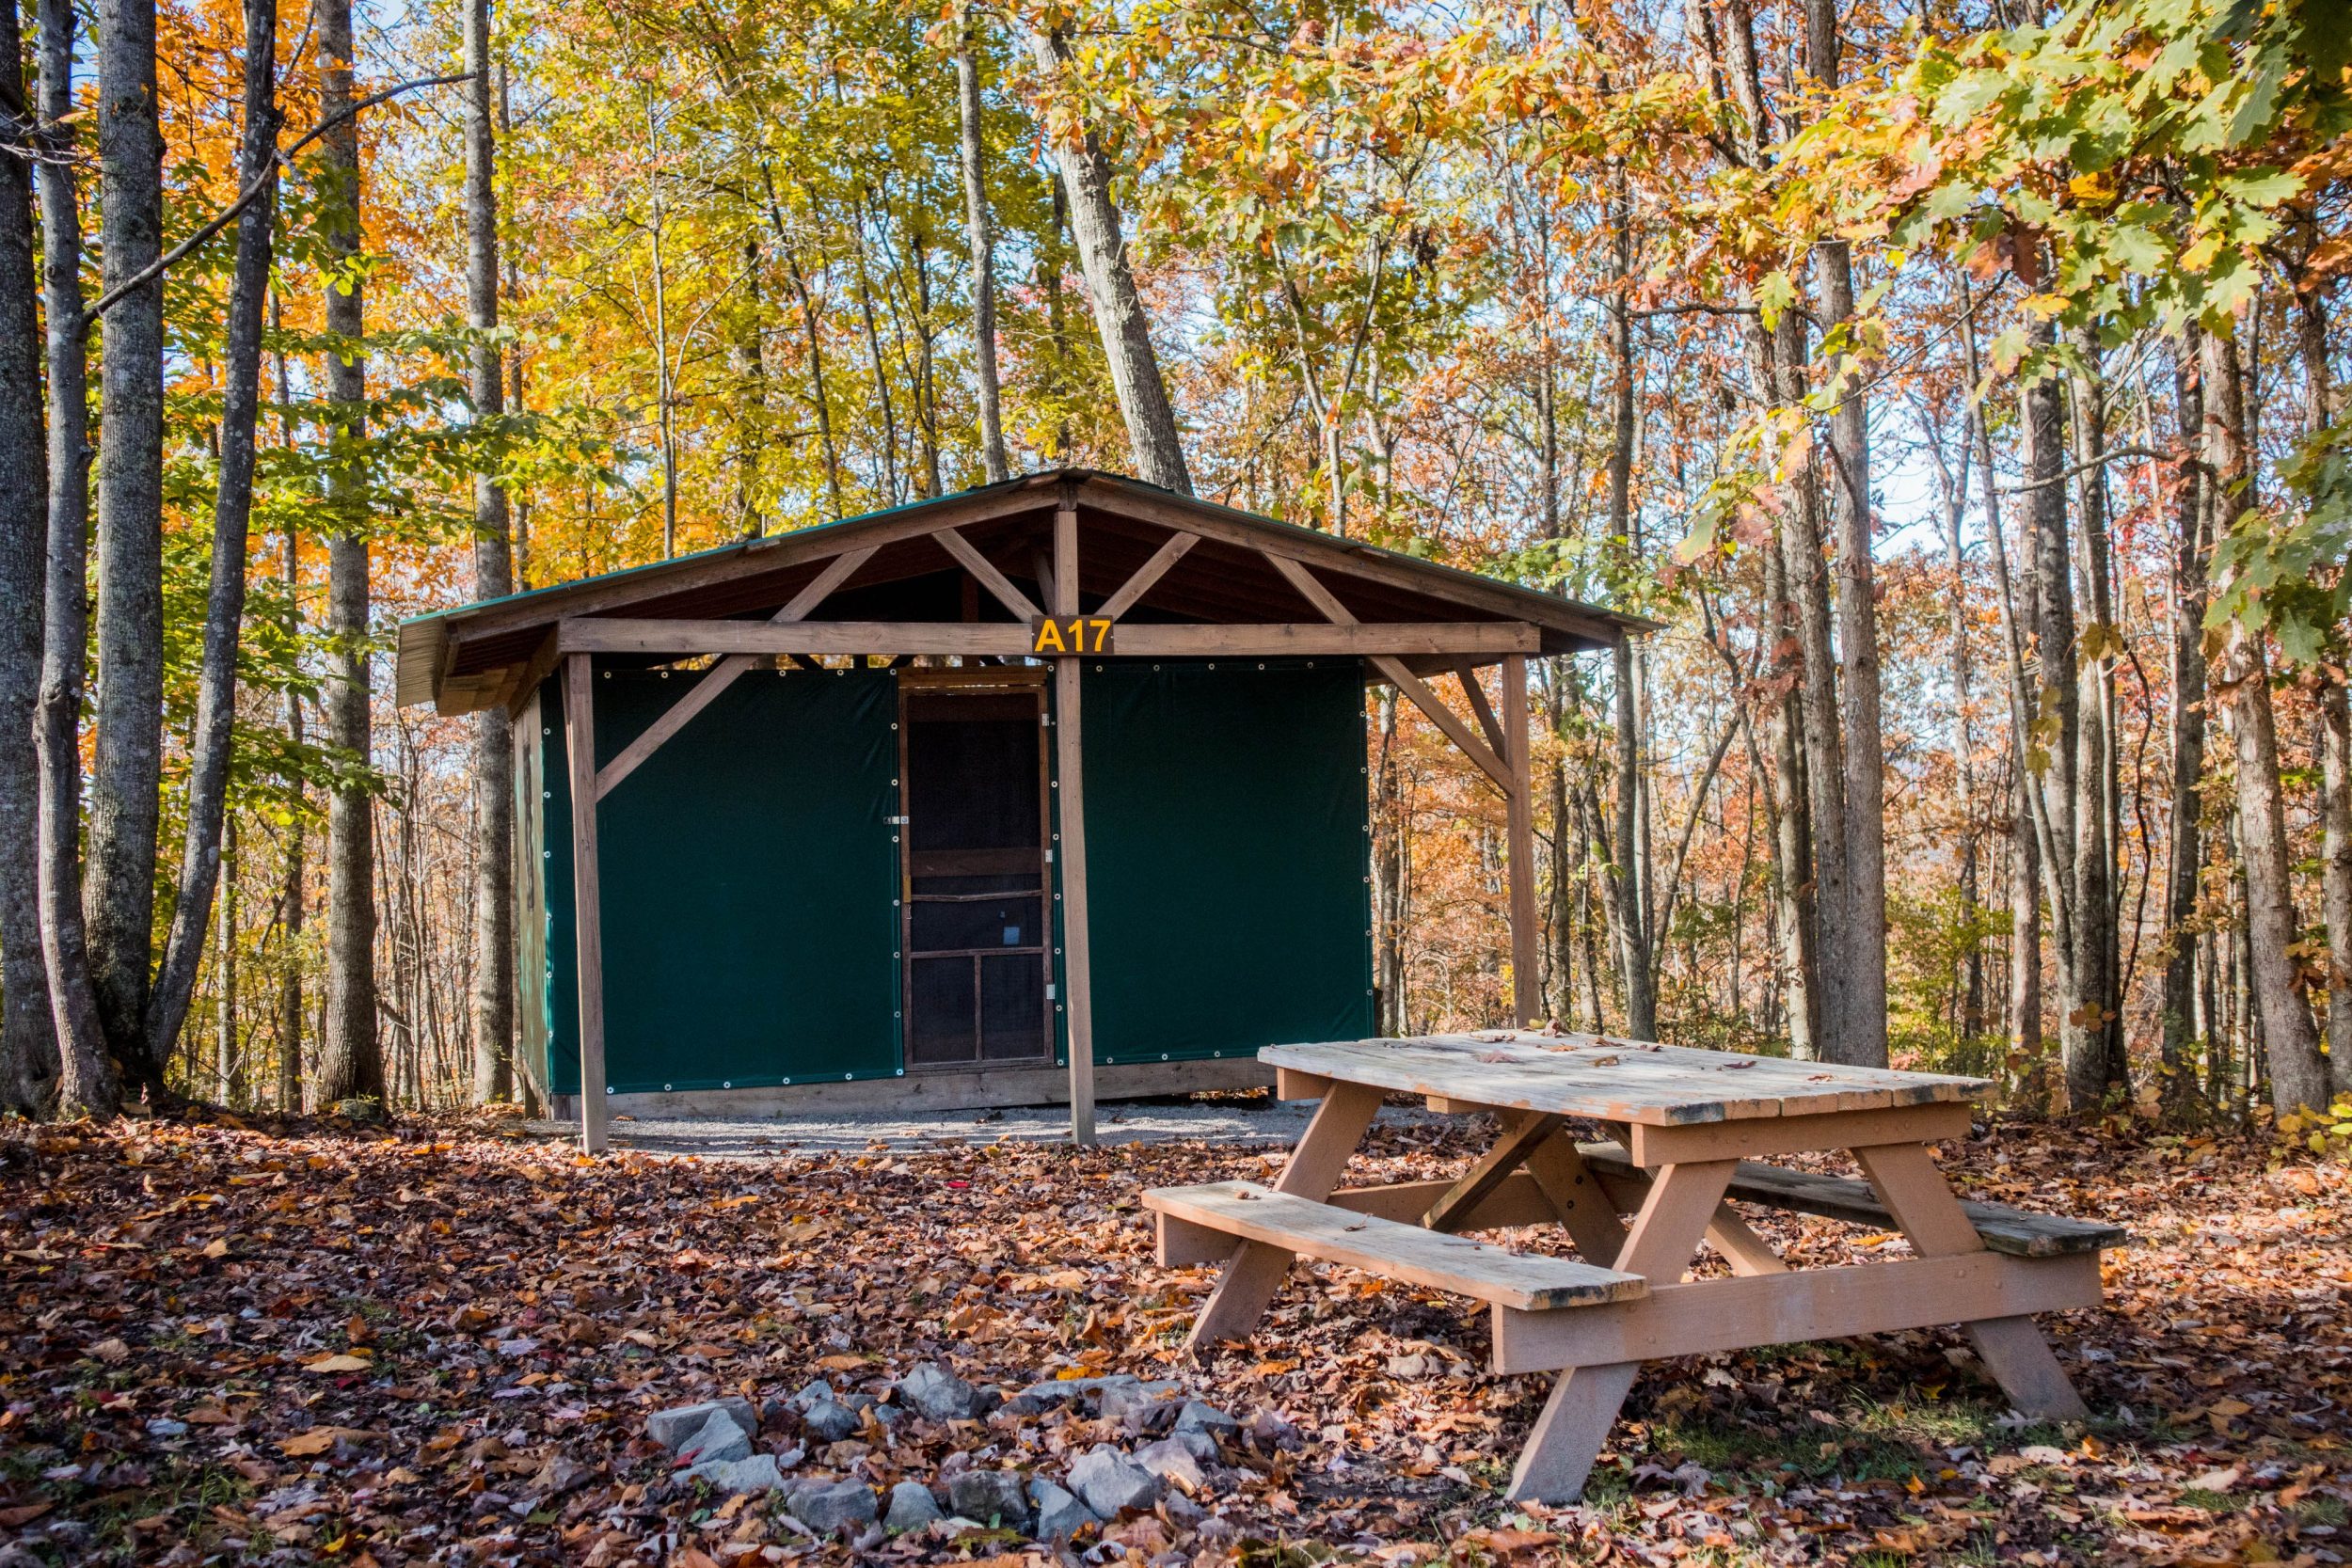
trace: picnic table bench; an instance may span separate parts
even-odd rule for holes
[[[1563,1371],[1514,1471],[1511,1497],[1560,1503],[1577,1497],[1644,1360],[1950,1323],[1963,1325],[1986,1367],[2021,1412],[2046,1419],[2081,1418],[2086,1408],[2029,1314],[2100,1304],[2100,1253],[2127,1240],[2117,1227],[1959,1199],[1932,1161],[1931,1144],[1965,1135],[1985,1080],[1758,1057],[1601,1037],[1518,1032],[1266,1047],[1279,1098],[1321,1101],[1284,1169],[1271,1185],[1237,1180],[1147,1191],[1164,1266],[1225,1265],[1187,1342],[1192,1352],[1249,1334],[1297,1257],[1316,1259],[1487,1304],[1496,1373]],[[1342,1189],[1339,1181],[1387,1092],[1418,1094],[1436,1111],[1492,1111],[1501,1126],[1496,1144],[1456,1180]],[[1905,1235],[1915,1256],[1834,1268],[1791,1270],[1734,1204],[1794,1211]],[[1581,1257],[1529,1254],[1463,1233],[1557,1223]],[[1846,1180],[1762,1163],[1768,1156],[1851,1150],[1864,1178]],[[1684,1279],[1702,1241],[1726,1260],[1732,1278]],[[1601,1123],[1614,1141],[1576,1141],[1570,1123]]]

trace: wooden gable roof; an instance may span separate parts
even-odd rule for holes
[[[1068,498],[1078,515],[1081,605],[1090,610],[1111,597],[1180,533],[1195,540],[1121,615],[1132,622],[1213,625],[1323,622],[1331,608],[1305,596],[1317,581],[1344,612],[1361,623],[1513,622],[1536,628],[1544,654],[1607,647],[1653,623],[1380,548],[1177,494],[1122,476],[1075,469],[1038,473],[929,500],[411,619],[400,626],[396,690],[401,705],[434,703],[442,713],[463,713],[512,703],[548,668],[556,626],[570,619],[756,621],[774,614],[852,552],[870,552],[825,593],[812,621],[951,622],[1011,618],[992,594],[971,594],[971,552],[1012,587],[1045,605],[1056,511]],[[1295,578],[1300,565],[1313,575],[1306,589]]]

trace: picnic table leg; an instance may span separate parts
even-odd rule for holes
[[[1623,1248],[1627,1233],[1613,1200],[1577,1151],[1573,1140],[1565,1132],[1555,1134],[1526,1157],[1526,1167],[1559,1215],[1582,1258],[1597,1263],[1614,1259]]]
[[[1855,1148],[1853,1152],[1871,1186],[1920,1257],[1935,1257],[1983,1250],[1984,1243],[1925,1145],[1915,1143]],[[1977,1321],[1963,1325],[1981,1359],[2018,1410],[2028,1417],[2050,1420],[2083,1419],[2090,1412],[2034,1321],[2026,1315]]]
[[[1378,1109],[1384,1094],[1377,1087],[1334,1080],[1272,1190],[1317,1201],[1329,1197]],[[1219,1340],[1245,1338],[1254,1327],[1286,1275],[1295,1254],[1284,1247],[1246,1240],[1238,1245],[1197,1319],[1185,1348],[1196,1358]]]
[[[1562,1374],[1516,1465],[1508,1496],[1513,1501],[1569,1502],[1578,1497],[1639,1369],[1638,1361],[1572,1368]],[[1678,1281],[1715,1213],[1737,1166],[1736,1161],[1713,1161],[1660,1166],[1612,1266],[1620,1272],[1639,1274],[1656,1286]]]

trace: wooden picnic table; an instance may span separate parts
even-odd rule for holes
[[[1510,1497],[1555,1503],[1578,1497],[1642,1361],[1957,1323],[2019,1412],[2044,1419],[2082,1418],[2085,1406],[2029,1314],[2099,1305],[2101,1250],[2126,1240],[2119,1227],[1960,1200],[1931,1159],[1931,1144],[1965,1135],[1986,1080],[1759,1057],[1581,1035],[1518,1032],[1269,1046],[1259,1056],[1278,1069],[1278,1097],[1321,1102],[1283,1171],[1270,1187],[1234,1180],[1148,1192],[1165,1265],[1225,1264],[1188,1340],[1192,1352],[1250,1333],[1297,1256],[1335,1262],[1489,1304],[1495,1372],[1563,1372],[1516,1465]],[[1340,1180],[1387,1092],[1421,1095],[1435,1111],[1495,1113],[1498,1141],[1457,1180],[1339,1190]],[[1796,1210],[1904,1234],[1914,1256],[1835,1268],[1790,1270],[1735,1204]],[[1554,1223],[1565,1228],[1578,1259],[1518,1252],[1462,1232]],[[1847,1180],[1761,1163],[1765,1157],[1851,1150],[1865,1179]],[[1733,1277],[1684,1278],[1703,1241],[1727,1261]],[[1599,1123],[1614,1141],[1576,1141],[1576,1122]]]

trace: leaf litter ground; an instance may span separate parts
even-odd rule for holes
[[[2007,1123],[1947,1153],[1970,1196],[2124,1221],[2137,1244],[2108,1259],[2110,1307],[2050,1323],[2097,1417],[2087,1428],[2024,1425],[1948,1331],[1774,1349],[1654,1367],[1640,1380],[1583,1506],[1513,1509],[1498,1492],[1549,1380],[1484,1374],[1485,1320],[1465,1302],[1336,1270],[1299,1268],[1253,1344],[1193,1368],[1178,1349],[1213,1274],[1155,1267],[1140,1189],[1259,1172],[1276,1157],[1198,1144],[1085,1150],[975,1142],[929,1154],[791,1156],[758,1164],[621,1155],[594,1163],[486,1119],[368,1129],[139,1123],[0,1135],[0,1568],[71,1562],[745,1564],[798,1560],[1307,1564],[1318,1562],[2325,1563],[2352,1556],[2345,1402],[2352,1386],[2352,1183],[2340,1164],[2280,1157],[2254,1141],[2158,1139]],[[650,1411],[736,1392],[772,1411],[761,1448],[804,1450],[794,1473],[890,1484],[988,1466],[1057,1480],[1097,1440],[1134,1441],[1076,1408],[962,1422],[874,1421],[836,1444],[801,1443],[783,1398],[816,1377],[872,1393],[925,1359],[1009,1391],[1038,1379],[1120,1372],[1177,1379],[1244,1423],[1201,1487],[1055,1548],[998,1529],[847,1540],[813,1538],[771,1497],[719,1498],[679,1481],[644,1427]],[[1376,1131],[1351,1180],[1422,1180],[1461,1168],[1488,1134],[1468,1119]],[[1758,1225],[1798,1264],[1855,1260],[1905,1243],[1821,1221],[1765,1214]]]

